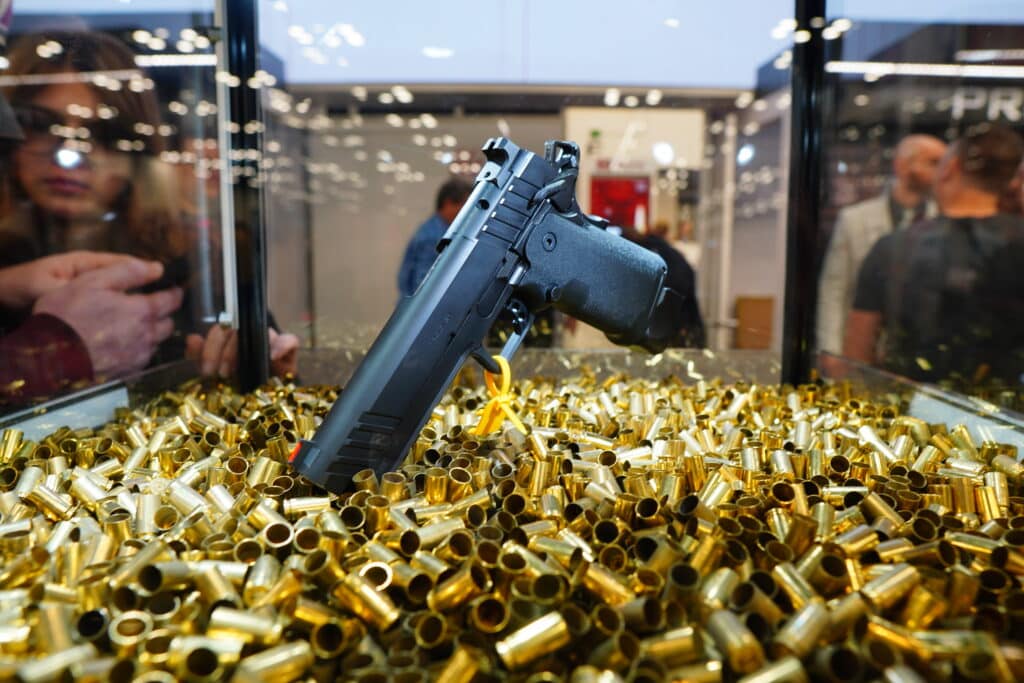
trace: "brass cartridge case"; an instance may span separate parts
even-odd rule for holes
[[[826,636],[830,625],[830,615],[823,602],[819,598],[809,602],[791,616],[775,635],[771,648],[773,656],[779,659],[790,656],[802,659],[811,653]]]
[[[431,554],[422,550],[415,552],[410,560],[410,565],[428,575],[435,583],[453,571],[452,567],[442,560]]]
[[[704,649],[700,632],[692,626],[686,626],[668,631],[644,639],[640,644],[643,655],[654,659],[668,669],[673,669],[696,661],[704,657]]]
[[[433,586],[434,582],[429,575],[416,569],[405,563],[400,562],[391,565],[392,571],[392,585],[402,590],[407,600],[414,605],[420,605],[424,604]]]
[[[763,648],[756,638],[734,613],[727,610],[719,610],[712,613],[705,622],[705,627],[718,649],[723,655],[734,672],[743,674],[755,672],[764,665],[765,658]]]
[[[375,588],[364,578],[356,574],[348,574],[344,579],[340,581],[332,588],[331,595],[337,600],[339,604],[366,621],[371,623],[381,630],[385,630],[397,621],[400,613],[393,603],[385,594],[377,592]]]
[[[0,653],[7,655],[18,655],[27,653],[29,651],[31,642],[31,627],[27,624],[4,624],[0,625]]]
[[[753,612],[759,614],[769,626],[773,627],[783,619],[784,615],[780,607],[759,588],[755,583],[748,581],[737,585],[729,598],[729,606],[735,611],[740,613],[747,612]]]
[[[798,557],[804,554],[807,550],[814,542],[818,527],[818,521],[810,516],[801,514],[794,514],[790,520],[789,527],[784,542],[792,549],[794,556]]]
[[[733,592],[741,584],[741,577],[733,570],[725,566],[716,570],[704,579],[697,593],[698,598],[701,604],[701,613],[707,613],[724,608],[728,605]]]
[[[52,520],[57,521],[69,518],[74,510],[75,505],[56,491],[42,483],[38,483],[29,490],[22,494],[22,498]]]
[[[273,618],[251,612],[223,606],[219,606],[211,611],[206,633],[213,638],[221,637],[238,639],[246,643],[254,643],[262,645],[274,644],[281,639],[283,625]]]
[[[836,536],[832,541],[841,548],[846,557],[851,558],[856,558],[868,551],[874,549],[880,542],[877,532],[871,527],[862,524]]]
[[[791,563],[785,562],[777,565],[770,571],[781,590],[787,595],[795,610],[803,607],[814,599],[820,597],[811,585],[796,569]]]
[[[738,679],[738,683],[808,683],[810,679],[799,659],[792,656],[785,656],[769,664],[756,673],[752,673]]]
[[[827,603],[830,613],[830,624],[828,641],[838,641],[843,639],[869,610],[869,605],[859,592],[853,592],[839,598],[834,599]]]
[[[948,609],[948,604],[943,596],[937,594],[921,583],[913,588],[901,613],[899,621],[912,630],[927,629],[931,624],[945,615]]]
[[[108,637],[116,655],[123,657],[131,657],[136,654],[140,646],[146,639],[153,628],[153,619],[147,612],[134,610],[124,612],[113,619],[110,623],[108,629]]]
[[[623,619],[626,629],[634,633],[652,633],[662,630],[665,625],[665,619],[663,607],[657,599],[651,598],[637,598],[623,605],[619,608],[623,615]]]
[[[829,539],[834,535],[833,524],[835,513],[835,509],[829,504],[825,502],[819,502],[812,506],[811,511],[811,516],[817,521],[816,540],[821,541]]]
[[[438,674],[437,683],[470,683],[480,671],[482,666],[486,666],[487,659],[482,652],[472,647],[460,645],[456,649],[443,668]]]
[[[17,669],[17,679],[26,683],[39,683],[58,680],[61,674],[77,664],[86,662],[99,656],[96,649],[91,643],[86,643],[58,652],[49,654],[39,659],[31,660]]]
[[[457,571],[444,581],[438,584],[427,596],[427,603],[430,609],[440,612],[452,609],[490,590],[492,586],[488,573],[482,565],[475,561],[467,561]]]
[[[424,496],[428,504],[434,505],[446,502],[448,499],[447,491],[448,485],[448,479],[446,470],[438,467],[434,467],[427,470],[425,474]]]
[[[237,608],[242,605],[242,601],[234,586],[222,573],[216,566],[207,565],[199,569],[195,574],[194,581],[203,601],[211,611],[220,606]]]
[[[306,555],[301,569],[304,574],[325,589],[329,589],[344,578],[347,574],[333,557],[323,550],[317,550]]]
[[[874,615],[868,615],[865,624],[865,637],[869,640],[879,640],[892,650],[898,652],[914,661],[927,661],[931,656],[928,645],[921,641],[910,630]]]
[[[612,606],[621,606],[633,599],[633,594],[620,580],[618,576],[600,565],[590,564],[583,576],[583,585],[590,591]]]
[[[38,645],[43,652],[50,653],[57,652],[71,648],[75,639],[72,631],[71,622],[72,607],[64,603],[42,602],[36,606],[36,621],[34,633]]]
[[[341,624],[335,620],[314,626],[310,636],[310,640],[315,656],[322,660],[328,660],[339,656],[348,645],[345,632]]]
[[[560,612],[551,612],[523,626],[496,644],[495,648],[504,665],[511,670],[516,670],[569,644],[570,636],[568,627]]]
[[[636,637],[628,631],[622,631],[614,634],[592,650],[587,660],[588,664],[612,671],[625,672],[640,654],[640,644]]]
[[[442,519],[424,526],[420,528],[418,532],[420,540],[420,548],[424,550],[428,550],[435,547],[445,541],[451,533],[458,529],[465,528],[465,522],[460,518],[452,518],[448,519]]]
[[[898,564],[880,576],[867,582],[859,591],[875,609],[884,610],[894,605],[912,590],[920,582],[921,578],[918,569],[909,564]]]
[[[491,595],[481,595],[469,603],[467,614],[467,620],[478,632],[490,634],[498,634],[508,626],[511,616],[505,602]]]

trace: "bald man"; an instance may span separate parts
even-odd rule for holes
[[[839,354],[843,347],[845,322],[852,305],[859,270],[866,255],[878,239],[936,213],[929,197],[937,168],[947,147],[940,139],[927,135],[910,135],[901,140],[896,149],[893,166],[894,178],[881,195],[841,209],[826,255],[819,285],[817,316],[817,345],[819,350]]]

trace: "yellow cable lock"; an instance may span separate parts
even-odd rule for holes
[[[506,417],[521,433],[526,434],[527,430],[516,414],[512,407],[514,396],[511,391],[511,373],[509,363],[502,355],[492,356],[501,370],[500,379],[500,386],[495,382],[496,375],[485,370],[485,382],[491,398],[483,409],[479,423],[473,431],[474,435],[481,436],[489,434],[499,429]]]

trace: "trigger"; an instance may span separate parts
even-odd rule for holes
[[[495,374],[501,374],[501,368],[483,346],[478,346],[475,350],[471,352],[471,356],[488,372]]]

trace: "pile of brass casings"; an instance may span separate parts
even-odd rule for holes
[[[517,409],[531,432],[471,433],[484,399],[478,385],[457,385],[437,408],[402,469],[379,478],[371,470],[356,475],[353,493],[331,496],[292,472],[287,460],[296,438],[310,437],[338,394],[334,388],[273,384],[246,396],[194,383],[163,395],[96,430],[61,429],[36,444],[7,429],[0,441],[0,681],[199,681],[574,681],[919,681],[1024,679],[1024,498],[1019,497],[1024,469],[1012,447],[977,442],[966,428],[926,424],[836,386],[769,387],[594,377],[586,373],[567,381],[535,379],[518,383]]]

